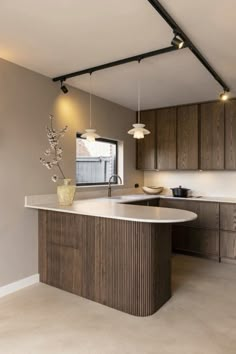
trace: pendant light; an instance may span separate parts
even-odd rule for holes
[[[139,74],[138,81],[138,123],[134,124],[132,129],[128,131],[128,134],[133,135],[133,138],[138,139],[143,139],[144,137],[144,135],[150,134],[150,131],[144,128],[146,124],[142,124],[140,121],[140,109],[141,93],[141,89],[140,76]],[[140,60],[138,63],[140,64]],[[139,73],[140,75],[140,71],[139,69]]]
[[[90,73],[90,90],[89,99],[90,123],[89,129],[85,129],[85,133],[82,134],[81,137],[86,139],[86,140],[90,142],[94,142],[95,140],[96,139],[101,137],[97,134],[95,129],[92,129],[92,73]]]

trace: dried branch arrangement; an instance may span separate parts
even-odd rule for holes
[[[49,144],[49,148],[45,151],[44,155],[47,156],[47,161],[46,159],[41,157],[40,160],[43,166],[44,166],[50,170],[55,167],[57,167],[61,175],[61,178],[64,179],[66,178],[64,173],[60,165],[60,163],[62,160],[62,155],[63,151],[60,145],[60,140],[65,134],[68,128],[66,125],[63,129],[57,131],[53,126],[54,115],[50,115],[49,117],[50,121],[50,127],[46,127],[47,136]],[[54,174],[51,178],[53,182],[57,182],[60,178],[58,175]]]

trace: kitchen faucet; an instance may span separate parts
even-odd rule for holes
[[[111,197],[111,182],[112,178],[116,177],[117,178],[120,180],[120,184],[122,184],[122,180],[120,176],[116,174],[114,174],[109,178],[108,187],[108,197]]]

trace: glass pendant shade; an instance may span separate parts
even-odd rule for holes
[[[141,139],[144,138],[144,135],[151,134],[149,133],[151,132],[144,128],[145,126],[145,124],[137,123],[135,124],[133,124],[134,129],[133,127],[132,129],[128,131],[128,134],[133,135],[133,137],[137,139]]]
[[[97,133],[96,135],[96,130],[94,129],[85,129],[85,133],[81,135],[81,137],[86,139],[90,142],[96,141],[94,140],[100,137]]]

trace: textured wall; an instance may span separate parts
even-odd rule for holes
[[[1,198],[0,209],[0,286],[10,283],[38,272],[37,257],[37,212],[24,208],[24,195],[55,193],[56,185],[50,181],[50,172],[40,165],[39,158],[47,145],[45,130],[49,113],[54,113],[58,118],[57,122],[58,126],[69,125],[69,132],[63,140],[65,169],[67,175],[74,178],[75,174],[75,137],[76,131],[83,131],[88,125],[89,119],[89,96],[85,92],[71,88],[68,95],[61,94],[57,84],[52,83],[51,79],[8,62],[0,59],[0,95],[1,99],[0,110],[0,159],[1,163],[0,174],[0,194]],[[125,108],[94,96],[93,103],[93,112],[94,122],[98,131],[102,136],[123,140],[125,157],[124,165],[125,179],[124,177],[125,187],[132,187],[136,182],[142,184],[143,180],[143,173],[135,171],[135,140],[127,135],[127,131],[135,120],[135,113]]]

